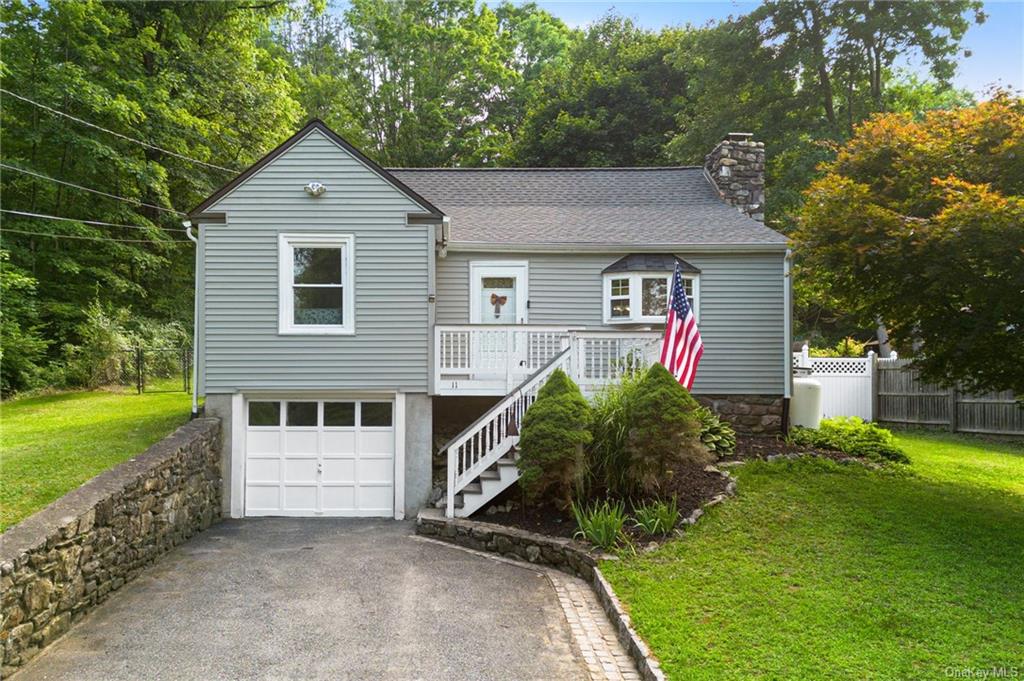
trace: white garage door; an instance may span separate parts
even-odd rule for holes
[[[394,468],[395,446],[394,405],[392,401],[367,400],[248,400],[246,409],[245,514],[251,516],[392,516],[394,507]]]

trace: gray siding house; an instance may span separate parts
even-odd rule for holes
[[[518,420],[549,373],[563,367],[590,394],[618,378],[626,367],[653,361],[663,331],[669,276],[679,262],[706,347],[693,392],[747,432],[779,431],[790,390],[788,253],[785,237],[762,225],[764,146],[734,134],[711,151],[704,167],[585,169],[382,169],[318,121],[312,122],[193,210],[189,219],[198,229],[197,283],[197,386],[209,413],[224,419],[225,511],[233,516],[406,516],[424,506],[432,490],[434,452],[447,456],[445,494],[448,515],[470,515],[517,478],[514,462]]]

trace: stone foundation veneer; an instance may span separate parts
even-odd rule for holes
[[[784,397],[771,395],[694,395],[701,404],[711,409],[724,419],[728,421],[738,433],[754,435],[779,435],[782,431]]]
[[[196,419],[135,458],[105,472],[3,533],[0,551],[0,590],[2,594],[2,621],[0,625],[0,642],[3,646],[3,667],[0,674],[5,678],[69,629],[72,625],[162,554],[220,519],[221,493],[218,446],[220,423],[218,419]]]

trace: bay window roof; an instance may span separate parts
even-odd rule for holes
[[[674,271],[676,264],[680,265],[683,273],[699,274],[700,270],[689,263],[671,254],[660,254],[638,253],[624,256],[604,269],[603,274],[622,272],[670,272]]]

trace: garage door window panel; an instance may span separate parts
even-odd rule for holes
[[[344,427],[349,428],[354,428],[355,424],[355,402],[324,402],[324,426],[327,428]]]

